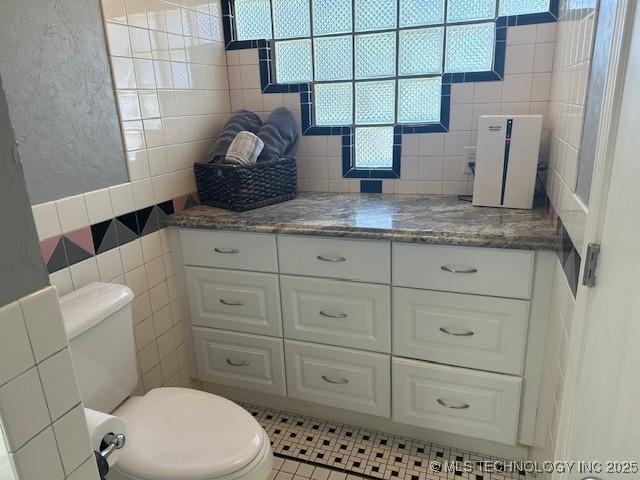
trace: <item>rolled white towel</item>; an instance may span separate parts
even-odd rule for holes
[[[225,163],[240,165],[247,165],[255,162],[262,151],[264,147],[263,141],[254,134],[248,131],[241,131],[236,136],[230,145],[225,157]]]

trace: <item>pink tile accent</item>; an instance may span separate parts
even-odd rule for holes
[[[92,255],[95,255],[95,250],[93,240],[91,232],[91,228],[88,226],[64,234],[66,238],[67,238],[86,251]]]
[[[200,201],[199,196],[197,191],[195,191],[191,193],[192,200],[193,199],[196,203],[200,204]]]
[[[177,213],[183,210],[184,210],[187,201],[188,195],[182,195],[184,196],[177,197],[173,199],[173,204],[175,213]]]
[[[45,264],[48,263],[54,251],[61,239],[61,235],[56,235],[58,236],[51,237],[40,242],[40,246],[42,254]]]

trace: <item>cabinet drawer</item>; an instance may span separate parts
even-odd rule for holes
[[[534,252],[529,251],[492,249],[469,247],[457,247],[430,245],[418,245],[393,243],[393,285],[436,290],[528,299],[530,296],[534,257]]]
[[[529,301],[399,288],[394,288],[393,354],[448,364],[519,375],[522,371],[526,338],[529,307]]]
[[[282,336],[282,329],[278,275],[259,273],[237,272],[226,270],[192,267],[185,267],[185,276],[193,325],[225,329],[235,331],[274,336]]]
[[[286,394],[284,375],[284,360],[282,340],[278,339],[198,327],[193,327],[193,334],[197,366],[200,379],[217,383],[282,395]]]
[[[278,250],[280,269],[281,273],[353,280],[377,283],[390,283],[390,243],[383,241],[371,241],[289,236],[278,236]]]
[[[516,441],[521,383],[521,378],[403,359],[393,358],[393,419],[399,422],[514,445]]]
[[[333,280],[281,276],[282,302],[284,330],[287,338],[365,349],[390,353],[390,287],[386,286]]]
[[[271,234],[244,233],[215,231],[180,230],[180,240],[184,264],[188,265],[268,272],[277,272],[277,255],[275,235]]]
[[[381,416],[390,417],[390,357],[387,355],[350,350],[342,348],[285,340],[287,379],[287,389],[291,397],[314,402],[325,405]]]

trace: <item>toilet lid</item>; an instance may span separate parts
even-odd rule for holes
[[[159,480],[164,479],[204,480],[219,477],[241,469],[257,457],[263,445],[265,436],[260,425],[246,410],[226,399],[209,393],[188,389],[171,387],[154,389],[129,406],[125,403],[115,414],[123,418],[127,426],[127,436],[125,448],[117,464],[118,469],[139,478]]]

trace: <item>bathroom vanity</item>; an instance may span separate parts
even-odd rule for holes
[[[523,211],[474,207],[453,197],[344,194],[303,194],[296,200],[249,212],[237,213],[200,205],[169,217],[166,223],[173,228],[174,250],[182,271],[190,312],[190,340],[197,378],[204,381],[268,393],[391,419],[395,422],[512,445],[532,445],[544,348],[556,233],[543,210]]]

